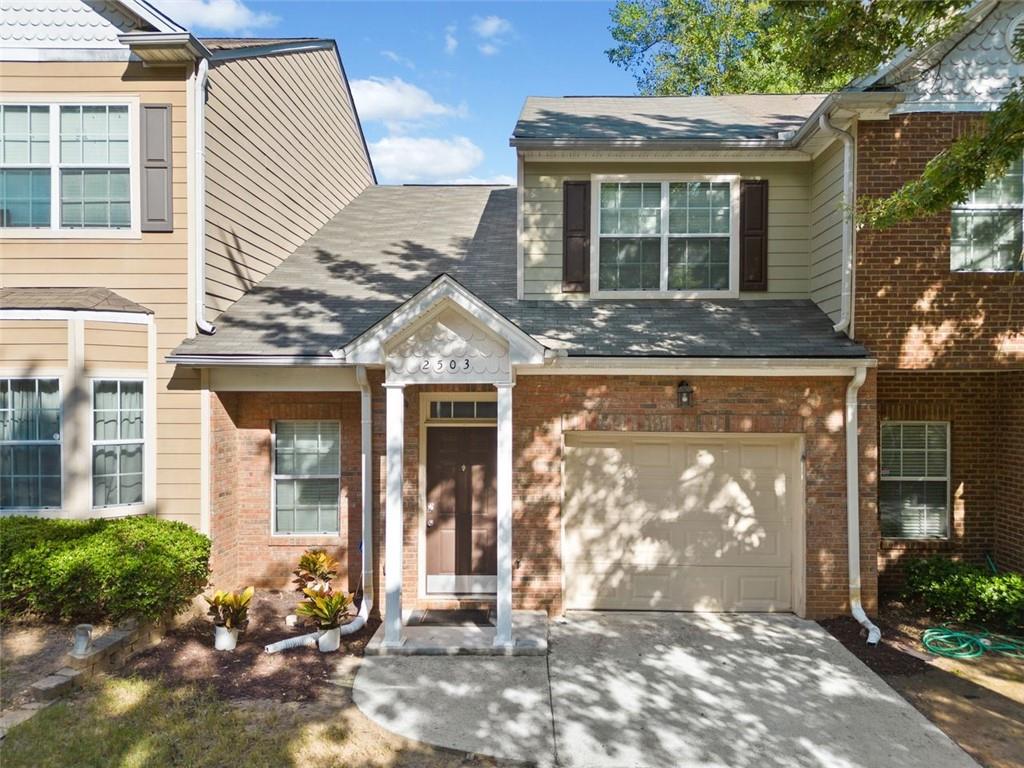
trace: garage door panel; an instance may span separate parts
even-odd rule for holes
[[[722,610],[786,610],[790,608],[792,545],[791,489],[795,465],[793,440],[785,444],[765,438],[678,435],[656,436],[615,433],[569,433],[566,443],[563,565],[566,573],[566,606],[577,608],[644,608]]]

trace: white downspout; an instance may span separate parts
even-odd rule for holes
[[[853,262],[854,212],[855,181],[854,177],[855,143],[853,136],[847,131],[837,128],[830,123],[828,113],[822,113],[819,118],[819,128],[827,134],[837,136],[843,144],[844,157],[843,168],[843,214],[841,284],[841,302],[840,321],[833,326],[835,331],[849,334],[851,318]]]
[[[861,365],[856,370],[848,386],[846,400],[846,440],[848,559],[849,581],[849,597],[852,616],[868,631],[867,644],[876,645],[881,637],[881,631],[865,614],[861,601],[860,539],[859,512],[860,505],[859,488],[858,391],[866,379],[867,369]]]
[[[205,168],[205,109],[209,62],[207,58],[200,58],[197,65],[196,76],[193,93],[194,101],[193,142],[194,156],[193,160],[194,186],[194,238],[195,320],[198,331],[209,336],[216,332],[216,328],[205,319],[205,189],[206,185]]]
[[[362,527],[361,548],[363,597],[358,615],[353,621],[341,627],[341,634],[346,635],[356,632],[366,624],[373,606],[373,566],[372,529],[373,523],[372,506],[372,406],[371,391],[365,367],[356,366],[356,377],[360,387],[361,403],[361,477]]]

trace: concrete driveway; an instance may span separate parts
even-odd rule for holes
[[[355,702],[369,718],[404,736],[450,748],[566,768],[806,766],[837,768],[876,768],[883,766],[946,768],[977,766],[971,758],[816,624],[786,615],[739,614],[577,613],[550,625],[549,657],[382,657],[365,659],[355,682]]]

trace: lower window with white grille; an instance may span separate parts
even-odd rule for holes
[[[880,431],[880,444],[881,452],[879,492],[882,536],[888,538],[915,539],[941,539],[949,536],[949,486],[950,430],[948,422],[883,422]]]
[[[337,534],[339,530],[340,450],[340,431],[338,421],[279,421],[274,423],[273,518],[273,533],[285,535],[309,534]]]

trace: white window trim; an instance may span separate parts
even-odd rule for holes
[[[886,541],[948,541],[951,537],[952,532],[951,477],[951,463],[952,451],[950,422],[938,420],[885,420],[880,423],[879,434],[879,466],[878,483],[903,481],[910,482],[945,482],[947,490],[946,497],[946,532],[944,536],[922,536],[914,537],[881,535]],[[945,426],[946,436],[946,459],[945,476],[941,477],[931,476],[883,476],[881,464],[881,427],[888,425],[936,425],[941,424]],[[879,518],[879,527],[881,532],[881,522]]]
[[[951,210],[951,219],[958,211],[971,212],[996,212],[1016,210],[1020,211],[1022,232],[1024,232],[1024,198],[1017,204],[979,204],[967,201],[954,205]],[[1024,260],[1018,269],[968,269],[954,266],[953,261],[952,241],[950,245],[949,266],[951,272],[957,274],[1016,274],[1024,272]],[[1022,176],[1024,176],[1024,162],[1022,162]],[[972,252],[975,247],[972,241]]]
[[[140,123],[140,97],[120,94],[34,94],[30,95],[7,96],[0,101],[4,106],[50,106],[49,133],[49,168],[51,175],[51,221],[49,227],[31,228],[0,228],[0,240],[13,239],[141,239],[141,175],[139,161]],[[131,225],[124,229],[82,228],[64,228],[60,226],[60,141],[59,116],[60,106],[89,105],[128,106],[129,127],[128,156]],[[4,168],[20,168],[23,164],[5,164]],[[24,164],[24,168],[42,168],[35,164]],[[81,167],[101,167],[95,164]]]
[[[66,426],[65,401],[65,384],[63,374],[54,373],[36,372],[29,374],[19,374],[0,371],[0,379],[9,380],[17,379],[46,380],[56,379],[58,383],[58,396],[60,404],[60,441],[30,440],[0,440],[0,445],[58,445],[60,454],[61,469],[60,476],[60,502],[59,506],[33,507],[11,507],[0,510],[3,516],[12,516],[42,513],[52,513],[60,511],[63,507],[65,499],[65,476],[66,472],[65,441]]]
[[[270,442],[271,460],[270,516],[269,525],[271,537],[279,539],[313,539],[317,538],[334,541],[342,536],[342,522],[343,498],[341,490],[342,464],[342,423],[336,419],[280,419],[271,421],[271,438]],[[278,480],[306,480],[304,479],[338,480],[338,530],[334,532],[277,532],[276,527],[276,486]],[[339,466],[337,475],[314,475],[278,474],[276,463],[276,449],[277,429],[279,423],[324,423],[331,422],[338,424],[339,444]]]
[[[107,512],[116,510],[118,514],[127,514],[144,511],[149,491],[150,459],[148,448],[150,431],[149,384],[146,377],[137,374],[129,375],[93,375],[88,376],[89,411],[90,423],[89,432],[90,436],[89,453],[89,499],[90,509],[94,512]],[[94,471],[93,450],[96,446],[111,445],[126,445],[135,444],[142,446],[143,468],[142,477],[143,487],[141,501],[114,504],[96,505],[94,499]],[[120,413],[120,382],[139,382],[142,386],[142,396],[143,434],[142,438],[103,440],[97,440],[95,433],[95,385],[101,381],[118,381],[118,413]]]
[[[678,299],[739,298],[740,267],[739,262],[740,176],[736,174],[591,174],[590,297],[598,299]],[[667,290],[668,258],[668,200],[666,187],[669,183],[691,181],[726,182],[730,184],[729,273],[729,288],[724,290],[707,290],[681,291]],[[599,220],[601,191],[600,184],[604,183],[658,182],[662,183],[661,210],[661,233],[660,280],[662,289],[655,291],[624,291],[600,290],[599,283],[600,224]]]

